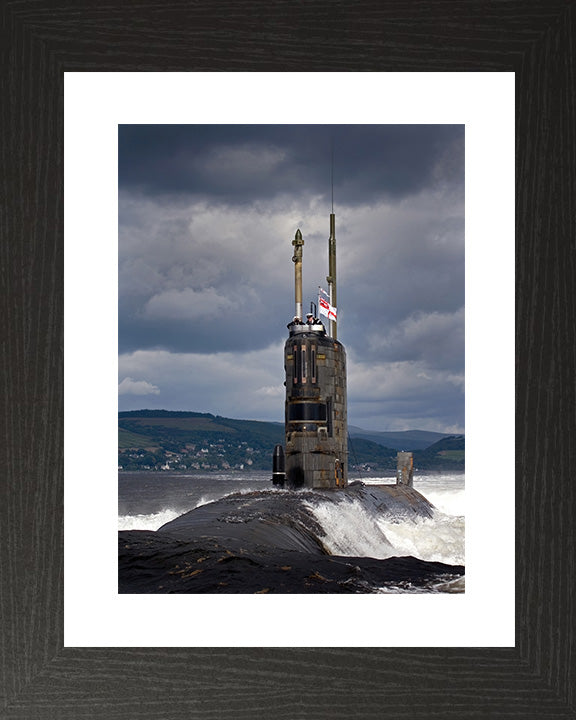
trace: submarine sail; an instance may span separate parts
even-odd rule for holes
[[[276,459],[273,480],[275,484],[286,484],[293,488],[344,488],[348,483],[347,410],[346,383],[346,354],[344,346],[336,338],[336,320],[332,318],[330,334],[326,332],[324,324],[310,312],[304,323],[302,317],[302,262],[304,241],[298,229],[294,238],[295,289],[295,317],[288,326],[289,335],[284,348],[285,382],[286,387],[285,410],[285,443],[283,472],[278,470],[281,445],[277,446],[274,453]],[[329,270],[330,300],[335,299],[335,221],[332,213],[330,217]]]

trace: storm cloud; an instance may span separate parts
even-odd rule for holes
[[[304,236],[304,302],[314,301],[327,273],[327,242],[333,193],[338,249],[338,291],[339,335],[349,355],[349,423],[376,430],[417,428],[461,433],[464,421],[464,126],[240,126],[122,125],[119,134],[119,409],[156,408],[195,410],[236,417],[280,421],[283,416],[283,349],[287,323],[294,314],[292,240],[298,227]]]

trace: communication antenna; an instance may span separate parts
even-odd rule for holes
[[[334,142],[332,136],[331,149],[331,196],[332,210],[330,216],[329,258],[329,272],[327,278],[329,289],[330,305],[337,308],[336,277],[336,245],[335,222],[335,217],[333,203],[333,181],[334,159]],[[331,338],[337,339],[337,321],[330,319]]]
[[[331,209],[332,215],[334,212],[334,140],[332,136],[331,141]]]

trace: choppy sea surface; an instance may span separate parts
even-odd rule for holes
[[[414,475],[414,488],[434,506],[433,512],[409,519],[378,511],[372,498],[379,486],[395,484],[393,476],[350,476],[349,483],[359,481],[364,485],[362,492],[330,497],[311,491],[298,495],[297,520],[322,548],[323,555],[305,556],[301,553],[279,553],[263,556],[222,544],[220,539],[189,544],[168,547],[167,536],[154,532],[193,509],[204,508],[189,516],[216,514],[225,510],[228,514],[226,522],[245,522],[242,518],[230,520],[229,507],[250,507],[252,515],[274,502],[274,521],[283,506],[287,516],[294,512],[293,491],[273,489],[269,472],[181,474],[166,472],[120,472],[118,484],[118,526],[121,551],[120,570],[120,592],[365,592],[382,593],[463,592],[465,556],[465,498],[463,473],[435,473]],[[139,579],[138,569],[150,579],[147,584]]]

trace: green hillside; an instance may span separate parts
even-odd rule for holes
[[[400,431],[368,431],[352,426],[348,426],[349,434],[353,439],[360,438],[374,442],[389,448],[394,448],[398,450],[412,451],[425,449],[434,443],[449,436],[445,434],[429,431],[416,430]]]
[[[455,435],[446,437],[422,451],[418,451],[414,453],[414,460],[415,466],[421,469],[434,469],[438,467],[445,469],[464,470],[465,464],[465,435]]]
[[[348,447],[349,453],[349,468],[354,467],[358,469],[366,471],[371,470],[396,470],[396,460],[397,450],[385,447],[378,443],[358,437],[349,439]]]
[[[155,443],[150,438],[143,434],[132,432],[129,430],[119,426],[118,431],[118,444],[119,450],[122,450],[130,448],[141,448],[155,446]]]
[[[157,410],[141,410],[118,413],[118,466],[124,470],[152,470],[167,469],[179,471],[233,470],[270,470],[274,445],[284,443],[284,427],[282,423],[232,419],[205,413]],[[362,470],[394,470],[396,466],[396,449],[382,445],[382,434],[377,434],[379,442],[357,436],[349,440],[349,468]],[[464,469],[464,436],[447,436],[425,449],[414,453],[415,467],[422,469]]]
[[[235,469],[270,469],[273,445],[283,442],[284,430],[281,424],[264,422],[235,420],[203,413],[141,410],[119,413],[118,425],[119,441],[119,467],[125,470],[146,469],[202,470]]]

